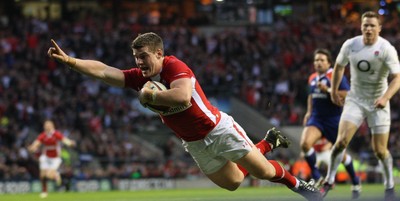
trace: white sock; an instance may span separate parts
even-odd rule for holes
[[[386,189],[389,189],[394,188],[393,168],[393,159],[391,154],[389,153],[387,157],[384,159],[383,160],[379,159],[380,165],[382,166],[383,172],[382,171],[384,183]]]
[[[305,154],[306,156],[310,156],[315,152],[314,148],[312,148],[306,153]]]
[[[349,154],[345,154],[346,156],[346,160],[345,158],[344,165],[346,166],[350,164],[352,160],[352,158]]]
[[[337,171],[338,167],[343,159],[345,153],[345,149],[335,155],[333,155],[335,152],[336,147],[334,146],[332,150],[330,165],[328,167],[327,176],[326,180],[329,184],[333,184],[335,182],[335,178]]]
[[[298,189],[299,185],[300,185],[300,181],[296,178],[296,184],[294,189]]]

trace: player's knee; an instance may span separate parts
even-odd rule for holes
[[[48,171],[46,175],[47,175],[47,178],[52,179],[54,179],[56,175],[54,171]]]
[[[334,147],[335,150],[339,151],[343,151],[345,148],[346,150],[346,148],[348,144],[347,140],[343,139],[343,140],[336,142],[335,146]]]
[[[342,145],[338,144],[337,144],[333,147],[332,151],[332,155],[336,155],[342,152],[346,147]]]
[[[379,150],[375,150],[374,153],[377,158],[383,160],[386,158],[386,150],[381,150],[383,151]]]
[[[302,142],[300,145],[303,152],[306,153],[311,149],[312,145],[311,144],[306,142]]]
[[[224,186],[220,186],[223,188],[230,191],[234,191],[238,189],[241,184],[241,181],[236,181],[234,182],[230,182],[228,185]]]

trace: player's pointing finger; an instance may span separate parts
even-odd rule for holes
[[[53,45],[56,49],[58,51],[62,50],[61,49],[56,42],[52,39],[51,40],[51,41]]]

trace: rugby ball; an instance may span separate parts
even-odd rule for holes
[[[147,83],[142,87],[146,87],[152,90],[160,91],[164,91],[167,90],[166,86],[159,82],[155,81],[151,81]],[[147,103],[143,105],[152,111],[157,113],[161,113],[166,111],[171,107],[167,106],[157,105],[154,105]]]

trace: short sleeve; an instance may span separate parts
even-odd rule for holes
[[[350,46],[351,42],[350,40],[346,40],[343,44],[338,55],[336,59],[336,63],[342,66],[346,66],[349,62],[348,56],[349,54]]]
[[[390,71],[391,75],[392,74],[400,73],[400,66],[397,52],[395,48],[391,45],[389,45],[387,49],[387,55],[385,59],[385,63],[388,67]]]

